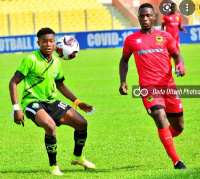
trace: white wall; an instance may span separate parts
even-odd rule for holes
[[[100,3],[107,4],[112,4],[112,0],[96,0]]]

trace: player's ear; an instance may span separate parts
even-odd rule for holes
[[[38,46],[40,46],[39,39],[37,42]]]
[[[154,21],[156,19],[157,15],[157,13],[154,13],[154,17],[153,15]]]

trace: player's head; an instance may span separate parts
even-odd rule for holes
[[[175,3],[171,3],[171,14],[175,14],[177,7]]]
[[[154,14],[154,9],[152,5],[148,3],[146,3],[142,4],[139,8],[138,13],[138,18],[142,29],[144,30],[148,30],[154,25],[154,21],[156,17],[155,12]]]
[[[47,56],[51,55],[54,50],[55,42],[55,33],[52,29],[48,28],[43,28],[39,30],[37,34],[38,40],[38,44],[40,47],[40,51],[41,51],[43,55]]]

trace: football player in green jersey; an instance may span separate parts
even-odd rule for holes
[[[49,28],[42,28],[37,33],[39,49],[33,52],[24,59],[12,78],[9,85],[10,95],[14,110],[14,123],[24,126],[24,114],[38,126],[44,128],[45,132],[45,143],[50,165],[49,172],[54,175],[62,175],[57,164],[56,157],[57,152],[56,131],[56,126],[60,126],[62,124],[71,126],[75,129],[74,134],[75,145],[71,163],[75,165],[77,164],[81,165],[85,168],[95,168],[94,164],[86,160],[82,155],[82,150],[85,144],[87,136],[87,120],[75,110],[67,104],[57,100],[57,96],[58,90],[75,105],[86,112],[91,112],[95,109],[92,106],[82,102],[67,88],[63,82],[64,81],[64,77],[61,64],[58,58],[52,55],[55,45],[55,32]],[[24,79],[24,86],[23,97],[21,103],[23,108],[21,111],[18,103],[17,92],[17,85]]]

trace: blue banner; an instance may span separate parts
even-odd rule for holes
[[[56,34],[56,40],[60,38],[65,35],[69,35],[74,37],[78,40],[81,49],[105,48],[110,48],[123,47],[123,44],[126,37],[131,34],[141,29],[139,28],[134,28],[130,29],[121,30],[99,31],[89,31],[85,32],[67,33],[60,33]],[[8,36],[0,37],[0,53],[5,53],[22,52],[33,51],[37,49],[38,49],[38,47],[37,40],[38,40],[36,35],[21,35],[19,36]],[[184,28],[186,28],[188,32],[189,33],[185,35],[182,31],[180,34],[181,44],[188,43],[200,43],[200,25],[195,25],[197,26],[184,26]],[[159,29],[161,27],[155,27]]]
[[[183,33],[185,32],[179,31],[181,44],[190,43],[200,43],[200,25],[197,25],[193,26],[184,26],[182,27],[186,29],[188,33],[186,34]]]

